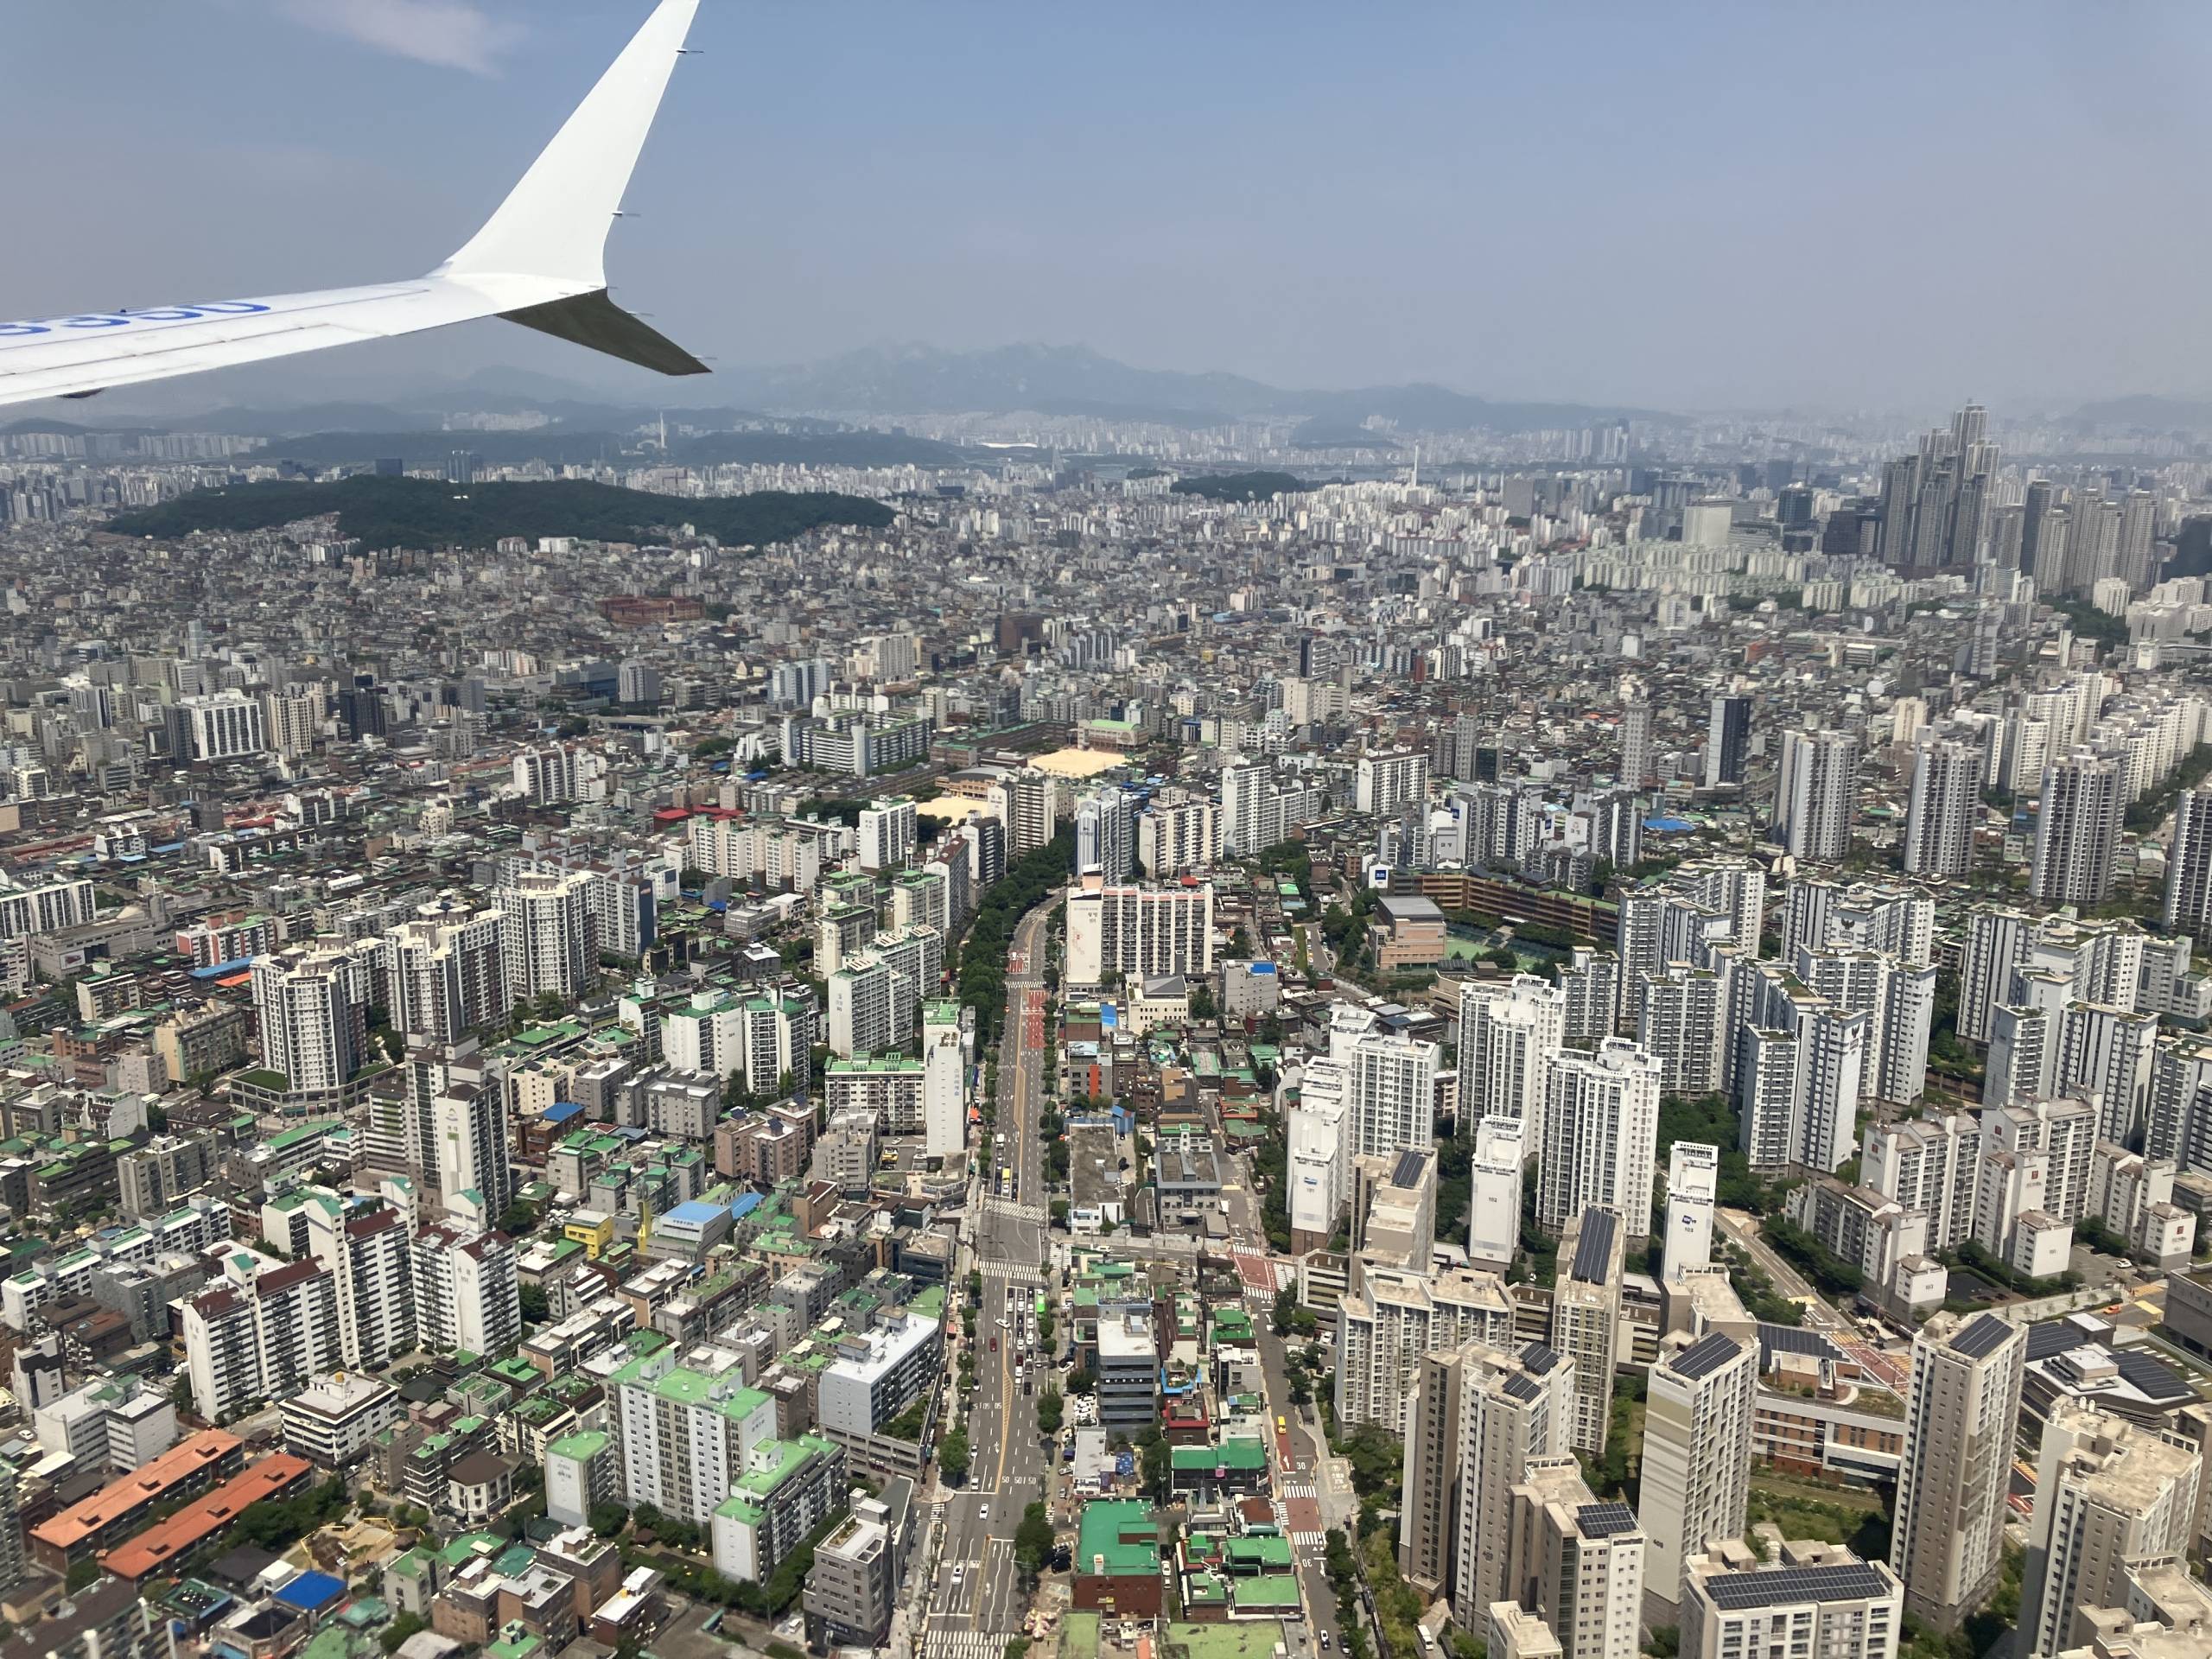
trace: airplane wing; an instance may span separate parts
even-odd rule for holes
[[[671,375],[708,372],[707,365],[613,302],[607,292],[603,245],[699,3],[698,0],[663,0],[490,219],[446,263],[413,281],[260,298],[93,312],[0,323],[0,406],[47,397],[86,397],[102,390],[499,316]]]

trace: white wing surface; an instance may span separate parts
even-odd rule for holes
[[[698,6],[698,0],[663,0],[485,226],[442,266],[410,281],[262,298],[129,308],[0,323],[0,405],[48,397],[86,397],[102,390],[499,316],[671,375],[707,372],[705,365],[609,300],[604,269],[604,242]]]

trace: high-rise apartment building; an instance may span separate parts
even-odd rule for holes
[[[1110,785],[1079,801],[1075,812],[1076,874],[1096,869],[1108,883],[1125,883],[1134,874],[1136,864],[1135,819],[1131,796],[1118,787]]]
[[[1271,766],[1256,762],[1238,762],[1224,767],[1221,775],[1220,842],[1224,856],[1247,858],[1291,838],[1294,831],[1320,815],[1319,792],[1309,785],[1280,778]]]
[[[514,1185],[505,1105],[499,1087],[455,1081],[439,1092],[431,1102],[431,1122],[437,1149],[436,1172],[441,1205],[444,1211],[473,1214],[487,1225],[495,1224],[513,1198]]]
[[[2212,925],[2212,788],[2183,791],[2176,804],[2171,845],[2167,856],[2167,875],[2161,922],[2168,932],[2184,932],[2196,938],[2205,938],[2208,925]]]
[[[2000,1566],[2011,1471],[2015,1453],[2026,1346],[2026,1329],[1984,1313],[1967,1319],[1939,1313],[1916,1336],[1889,1561],[1904,1586],[1907,1611],[1940,1630],[1954,1630],[1993,1589]]]
[[[1927,876],[1963,876],[1972,866],[1974,831],[1982,814],[1983,748],[1979,743],[1923,734],[1915,757],[1908,810],[1903,868],[1909,874]]]
[[[1339,1303],[1338,1363],[1335,1379],[1335,1410],[1344,1425],[1375,1422],[1394,1435],[1403,1435],[1407,1405],[1422,1355],[1478,1341],[1495,1349],[1512,1346],[1513,1304],[1502,1279],[1467,1269],[1440,1274],[1370,1265],[1356,1255],[1351,1284]]]
[[[887,873],[903,869],[912,861],[918,844],[918,816],[916,802],[907,797],[874,799],[860,813],[856,830],[860,868],[869,874]]]
[[[1215,862],[1220,844],[1220,812],[1214,801],[1193,791],[1170,788],[1159,792],[1135,821],[1135,857],[1145,874],[1157,880],[1207,868]]]
[[[1630,1505],[1596,1499],[1571,1458],[1530,1459],[1522,1479],[1512,1488],[1509,1521],[1507,1597],[1542,1618],[1559,1641],[1561,1659],[1636,1659],[1638,1651],[1646,1549],[1646,1538]]]
[[[598,973],[598,944],[590,886],[595,878],[590,871],[524,870],[499,890],[501,946],[505,995],[517,1001],[551,994],[568,1002],[579,997]]]
[[[340,1354],[346,1370],[383,1370],[415,1347],[416,1331],[411,1249],[404,1216],[393,1209],[349,1206],[334,1198],[317,1197],[305,1205],[308,1255],[329,1272],[335,1300]]]
[[[1559,1354],[1538,1343],[1504,1351],[1473,1343],[1421,1356],[1408,1414],[1399,1538],[1400,1570],[1425,1596],[1446,1596],[1455,1606],[1484,1606],[1504,1597],[1511,1490],[1524,1478],[1530,1459],[1566,1456],[1574,1374]]]
[[[1433,1143],[1436,1082],[1441,1055],[1436,1046],[1400,1033],[1375,1032],[1357,1039],[1345,1058],[1350,1154],[1355,1156],[1388,1156],[1406,1150],[1426,1150]]]
[[[1686,1271],[1709,1266],[1719,1175],[1719,1147],[1707,1144],[1676,1141],[1670,1147],[1662,1284],[1677,1284]]]
[[[505,994],[501,917],[498,911],[471,912],[461,906],[437,905],[393,930],[385,941],[385,1003],[392,1029],[411,1042],[454,1044],[477,1027],[504,1017],[511,1006]]]
[[[2045,768],[2029,887],[2031,896],[2047,904],[2098,904],[2109,895],[2127,801],[2123,766],[2113,758],[2079,751]]]
[[[1848,853],[1857,796],[1857,742],[1850,734],[1842,732],[1791,730],[1783,735],[1775,814],[1777,837],[1791,855],[1803,861],[1838,861]]]
[[[1560,1245],[1561,1267],[1553,1296],[1550,1345],[1572,1366],[1576,1376],[1574,1414],[1567,1437],[1570,1446],[1596,1457],[1603,1454],[1609,1430],[1613,1374],[1618,1356],[1620,1312],[1625,1240],[1619,1217],[1611,1209],[1592,1207],[1580,1213],[1567,1225]]]
[[[423,1347],[440,1350],[459,1350],[486,1356],[505,1353],[521,1339],[522,1331],[516,1255],[512,1241],[502,1234],[447,1224],[423,1226],[414,1236],[413,1249],[418,1330]]]
[[[1093,991],[1103,988],[1113,976],[1127,985],[1157,976],[1202,976],[1212,972],[1214,892],[1211,883],[1158,887],[1109,884],[1087,878],[1070,890],[1065,905],[1065,977],[1070,988]]]
[[[1517,975],[1509,982],[1470,979],[1462,982],[1459,1001],[1459,1070],[1462,1112],[1476,1117],[1502,1116],[1517,1119],[1526,1126],[1528,1145],[1531,1150],[1541,1143],[1544,1107],[1551,1059],[1565,1047],[1568,993],[1532,975]]]
[[[2046,1421],[2041,1442],[2018,1624],[2023,1656],[2043,1659],[2073,1648],[2085,1638],[2075,1617],[2083,1608],[2128,1606],[2131,1564],[2164,1557],[2187,1557],[2195,1547],[2202,1465],[2197,1448],[2180,1446],[2145,1427],[2062,1395]]]
[[[1687,1561],[1711,1540],[1739,1538],[1745,1530],[1759,1347],[1715,1331],[1688,1344],[1664,1352],[1649,1375],[1637,1515],[1649,1540],[1646,1577],[1649,1592],[1670,1605],[1680,1600]]]
[[[1593,1052],[1562,1052],[1550,1066],[1540,1155],[1537,1203],[1538,1224],[1555,1233],[1593,1205],[1613,1209],[1630,1237],[1649,1236],[1662,1069],[1660,1062],[1630,1041],[1609,1037]]]
[[[353,954],[334,949],[283,952],[254,958],[251,975],[264,1067],[283,1075],[295,1091],[334,1090],[349,1080],[361,1066],[365,1044],[365,997],[357,996],[362,966]]]
[[[1424,802],[1427,793],[1428,760],[1425,753],[1406,751],[1389,753],[1362,755],[1356,763],[1354,810],[1361,814],[1380,817],[1394,816],[1408,805]]]

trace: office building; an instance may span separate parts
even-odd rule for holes
[[[1746,696],[1724,695],[1712,698],[1706,744],[1704,781],[1707,789],[1743,783],[1751,726],[1751,699]]]
[[[1941,1630],[1953,1630],[1989,1594],[1999,1570],[2026,1349],[2026,1330],[1986,1313],[1967,1319],[1941,1313],[1916,1336],[1889,1561],[1904,1587],[1907,1612]]]
[[[1650,1593],[1672,1605],[1680,1599],[1688,1560],[1713,1540],[1734,1540],[1745,1532],[1755,1400],[1760,1370],[1759,1346],[1715,1331],[1688,1344],[1665,1351],[1649,1373],[1637,1514],[1649,1541],[1645,1580]]]
[[[194,763],[210,763],[257,755],[266,748],[261,702],[236,690],[214,694],[179,698],[175,706],[182,719],[188,749],[181,758]]]

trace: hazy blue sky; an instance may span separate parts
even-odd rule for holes
[[[678,340],[731,364],[800,361],[869,343],[1085,343],[1130,362],[1325,386],[1428,378],[1484,395],[1621,400],[1679,408],[1792,403],[1942,411],[1967,395],[2016,408],[2125,391],[2212,394],[2210,5],[1484,5],[769,3],[708,0],[661,118],[609,256],[620,294]],[[10,7],[0,55],[0,141],[11,156],[0,316],[255,294],[414,274],[464,240],[649,9],[644,0],[105,0]],[[486,323],[459,334],[304,361],[306,377],[513,362],[603,380],[585,356]]]

